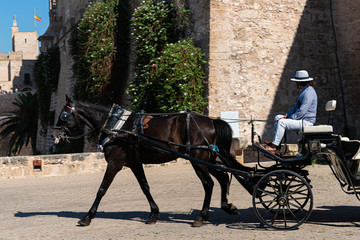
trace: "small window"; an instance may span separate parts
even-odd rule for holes
[[[25,43],[27,43],[27,39],[25,37]]]
[[[30,84],[30,73],[29,75],[28,73],[24,75],[24,83],[26,84]]]

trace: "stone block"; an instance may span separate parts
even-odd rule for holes
[[[244,163],[244,151],[248,146],[248,142],[246,138],[242,137],[236,137],[238,138],[233,138],[232,143],[231,150],[230,148],[230,152],[234,157],[235,155],[236,160],[242,164]]]

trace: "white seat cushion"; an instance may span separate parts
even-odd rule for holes
[[[333,131],[333,127],[330,125],[317,125],[313,126],[304,126],[303,129],[303,133],[332,133]]]

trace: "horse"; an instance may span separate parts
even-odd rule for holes
[[[99,137],[99,143],[103,145],[103,150],[107,165],[104,176],[93,203],[87,214],[77,222],[81,226],[88,226],[94,218],[101,200],[111,184],[116,174],[125,166],[131,169],[148,201],[150,208],[150,214],[144,223],[149,224],[155,224],[160,216],[160,211],[150,192],[150,188],[143,169],[143,164],[160,164],[175,160],[177,157],[158,148],[150,147],[145,142],[125,133],[116,133],[104,128],[104,124],[109,120],[109,108],[81,102],[75,103],[66,95],[66,102],[59,116],[53,133],[56,143],[60,137],[64,138],[75,128],[82,127],[86,125],[90,128],[90,132],[95,132]],[[198,114],[187,112],[154,117],[146,123],[147,127],[142,129],[144,135],[169,148],[205,162],[215,164],[219,155],[226,166],[249,172],[254,170],[239,163],[230,153],[232,138],[232,130],[228,123],[220,119],[214,119]],[[214,184],[211,175],[219,182],[221,189],[221,209],[230,214],[239,214],[238,208],[228,201],[227,196],[229,191],[230,181],[226,172],[191,161],[192,166],[201,182],[205,192],[202,210],[192,223],[192,227],[200,227],[209,217],[209,208]],[[135,131],[136,114],[131,113],[121,128],[128,131]],[[252,188],[244,179],[238,179],[247,190],[252,193]],[[96,120],[96,116],[100,116],[101,120]]]

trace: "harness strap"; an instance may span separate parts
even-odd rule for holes
[[[190,154],[190,120],[191,112],[189,112],[187,113],[186,122],[186,129],[187,135],[186,150],[185,155],[189,156]]]
[[[193,118],[193,119],[196,126],[207,146],[211,151],[210,151],[213,157],[218,156],[216,155],[220,155],[219,152],[220,152],[218,146],[210,144],[205,136],[205,135],[201,128],[200,128],[193,115],[190,116]]]

